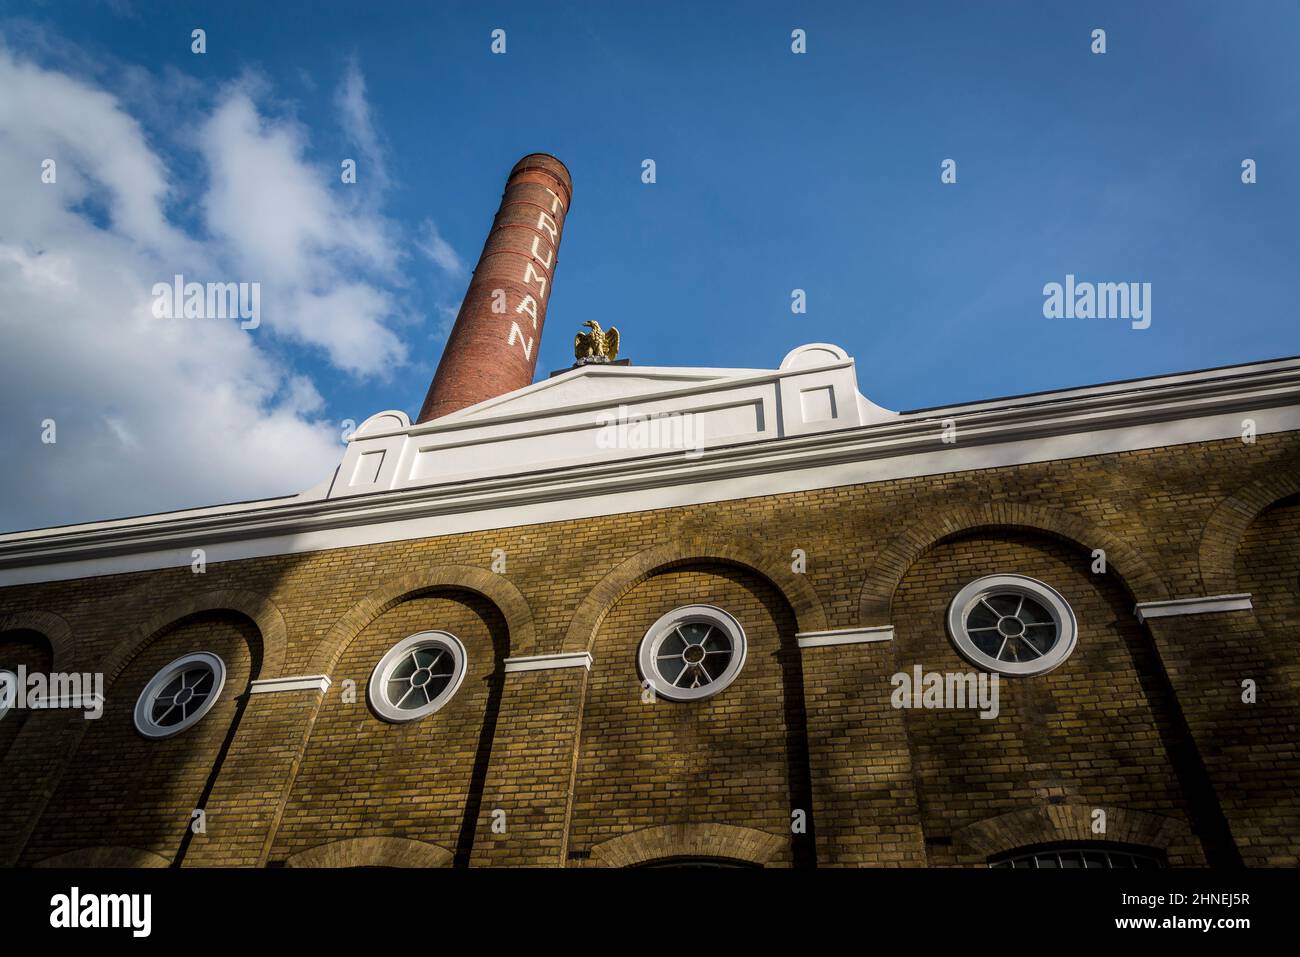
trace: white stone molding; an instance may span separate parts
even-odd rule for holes
[[[1200,597],[1138,603],[1133,611],[1140,622],[1160,618],[1207,614],[1236,611],[1249,610],[1253,607],[1250,593]]]
[[[594,660],[589,652],[563,653],[507,658],[504,663],[506,673],[579,667],[589,670]]]
[[[799,633],[796,636],[798,647],[802,649],[820,647],[890,641],[894,639],[894,625],[864,627]]]
[[[325,675],[309,675],[305,676],[291,676],[251,681],[249,694],[258,694],[308,690],[326,692],[331,685],[331,679]]]

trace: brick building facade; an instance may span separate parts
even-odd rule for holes
[[[1300,359],[1279,361],[908,413],[884,411],[860,394],[852,358],[818,343],[793,350],[776,370],[672,369],[590,364],[423,423],[381,412],[356,429],[337,472],[315,489],[289,498],[0,536],[0,668],[16,674],[103,674],[102,717],[86,720],[86,696],[66,707],[10,708],[0,719],[0,860],[9,865],[262,866],[626,866],[690,861],[770,866],[981,866],[1017,855],[1109,853],[1171,866],[1300,864],[1300,656]],[[996,717],[963,706],[897,707],[897,676],[999,674],[972,649],[976,610],[957,596],[993,576],[1012,576],[1033,603],[1063,602],[1051,622],[997,612],[998,658],[1033,627],[1051,630],[1020,673],[1000,672]],[[221,663],[198,720],[170,727],[154,677],[195,654]],[[658,654],[691,627],[707,629],[730,673],[694,672],[700,688],[676,689],[693,653]],[[451,672],[389,651],[431,633]],[[449,681],[412,721],[386,681],[402,692]]]
[[[230,524],[290,510],[296,498],[251,512],[200,511],[205,531],[182,527],[190,514],[6,537],[0,608],[0,668],[105,674],[104,716],[87,721],[77,709],[11,710],[0,721],[0,766],[6,790],[0,833],[6,863],[130,863],[134,865],[627,865],[694,857],[764,865],[979,865],[1015,849],[1093,841],[1155,850],[1171,865],[1295,865],[1300,848],[1296,750],[1300,457],[1294,406],[1300,363],[1286,361],[1193,376],[1194,389],[1233,410],[1190,419],[1166,402],[1187,377],[1111,387],[1137,423],[1107,432],[1133,448],[972,467],[969,455],[1014,459],[1007,441],[960,436],[992,413],[987,406],[919,413],[817,433],[843,464],[895,462],[871,442],[898,442],[909,423],[937,457],[936,469],[878,481],[840,482],[826,464],[784,459],[702,495],[698,474],[664,480],[677,505],[645,501],[655,464],[706,470],[720,453],[647,452],[629,472],[642,486],[582,515],[507,524],[522,506],[478,505],[482,528],[295,550]],[[996,720],[961,709],[897,709],[890,676],[912,670],[971,671],[944,624],[950,601],[966,582],[1004,571],[1053,585],[1079,619],[1075,650],[1049,674],[1004,677]],[[647,694],[636,651],[656,618],[688,604],[722,608],[743,625],[748,652],[737,678],[717,695],[683,703]],[[394,642],[434,627],[454,634],[465,648],[465,677],[444,707],[416,721],[386,722],[366,702],[373,669]],[[198,650],[225,661],[225,691],[204,718],[178,735],[148,740],[132,723],[136,699],[160,667]],[[1053,445],[1024,415],[1062,425],[1096,390],[997,404],[1036,447]],[[334,503],[408,505],[420,489],[307,501],[317,520]],[[181,561],[152,542],[130,546],[112,537],[164,534],[186,539]],[[779,434],[723,448],[777,455],[801,437]],[[434,523],[452,524],[475,505],[428,509]],[[749,481],[789,484],[830,484],[748,495]],[[1258,436],[1202,438],[1256,419]],[[523,392],[544,392],[594,373],[580,369]],[[332,534],[364,539],[348,509]],[[552,426],[557,406],[532,406],[533,425]],[[572,464],[531,473],[548,482],[583,469]],[[208,567],[196,573],[189,546],[208,543]],[[1149,445],[1151,430],[1198,440]],[[147,548],[154,567],[122,567]],[[437,494],[460,494],[482,483],[467,479]],[[220,549],[276,552],[221,559]],[[567,506],[605,499],[565,492]],[[190,827],[195,808],[205,810],[205,830]],[[1175,417],[1152,424],[1156,406]],[[940,436],[956,420],[957,442]]]

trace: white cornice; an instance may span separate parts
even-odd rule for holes
[[[1139,603],[1135,607],[1134,612],[1140,622],[1160,618],[1249,610],[1253,607],[1250,593],[1189,598]]]
[[[807,434],[788,434],[708,448],[695,458],[678,451],[543,468],[328,498],[322,486],[301,496],[0,536],[0,586],[187,565],[195,548],[205,548],[208,563],[693,504],[1223,439],[1241,435],[1242,417],[1256,419],[1256,434],[1300,430],[1300,358],[1220,370],[903,414],[874,423]],[[948,420],[956,421],[957,442],[945,445],[942,430]]]
[[[888,625],[800,633],[796,635],[798,647],[802,649],[843,645],[891,641],[894,637],[894,626]]]
[[[273,693],[306,690],[326,692],[331,684],[331,679],[325,675],[307,675],[255,680],[250,685],[249,694]]]
[[[588,652],[576,652],[507,658],[504,663],[504,669],[506,673],[581,667],[589,671],[594,659]]]

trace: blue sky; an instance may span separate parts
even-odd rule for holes
[[[27,448],[31,418],[66,421],[61,463],[21,471],[2,518],[8,528],[299,490],[338,449],[337,422],[394,407],[417,411],[511,164],[528,151],[551,151],[570,167],[575,184],[538,373],[570,365],[572,334],[587,318],[618,326],[634,364],[771,367],[795,344],[829,340],[856,356],[861,391],[885,408],[909,409],[1300,353],[1293,297],[1300,202],[1300,3],[991,3],[127,3],[110,3],[0,4],[0,35],[12,61],[41,70],[31,112],[0,124],[0,145],[22,138],[58,76],[113,98],[116,111],[134,120],[167,185],[157,199],[166,227],[196,246],[175,263],[233,262],[252,276],[284,249],[237,234],[262,229],[247,196],[216,182],[285,158],[289,175],[319,175],[335,218],[303,226],[287,243],[333,229],[346,240],[293,255],[302,295],[342,284],[327,334],[312,328],[312,308],[282,322],[271,310],[251,345],[213,345],[213,364],[228,351],[262,378],[228,418],[205,424],[202,400],[179,407],[221,436],[258,417],[286,424],[265,438],[264,467],[221,470],[199,443],[161,438],[162,426],[132,420],[133,396],[107,396],[93,421],[70,400],[94,355],[59,363],[40,353],[47,374],[30,382],[3,366],[23,418],[3,444]],[[1044,319],[1042,287],[1070,273],[1085,281],[1152,283],[1151,328],[1133,331],[1126,322]],[[148,456],[192,463],[128,494],[93,492],[60,476],[81,444],[120,464],[123,476]],[[99,235],[125,235],[90,166],[83,194],[60,201]],[[33,237],[13,220],[0,228],[0,247],[57,252],[66,230]],[[0,306],[6,341],[22,345],[31,326]],[[340,158],[360,159],[357,187],[337,183]],[[492,29],[507,30],[507,55],[490,54]],[[207,54],[190,53],[190,30],[207,30]],[[1242,185],[1240,162],[1256,159],[1259,183]],[[790,313],[793,288],[807,290],[808,314]],[[140,275],[169,268],[165,242]],[[790,31],[806,29],[808,53],[791,54]],[[940,162],[957,161],[957,184],[940,184]],[[1090,31],[1106,29],[1107,53],[1090,53]],[[369,324],[350,328],[345,306],[355,301]],[[657,183],[640,182],[642,159],[656,160]]]

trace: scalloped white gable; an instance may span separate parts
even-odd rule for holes
[[[734,445],[855,427],[895,417],[858,395],[854,362],[841,348],[814,343],[792,351],[777,369],[706,369],[587,365],[424,424],[411,425],[403,413],[390,411],[373,416],[354,433],[328,497],[333,498],[544,470],[665,456],[697,461],[712,450]]]

